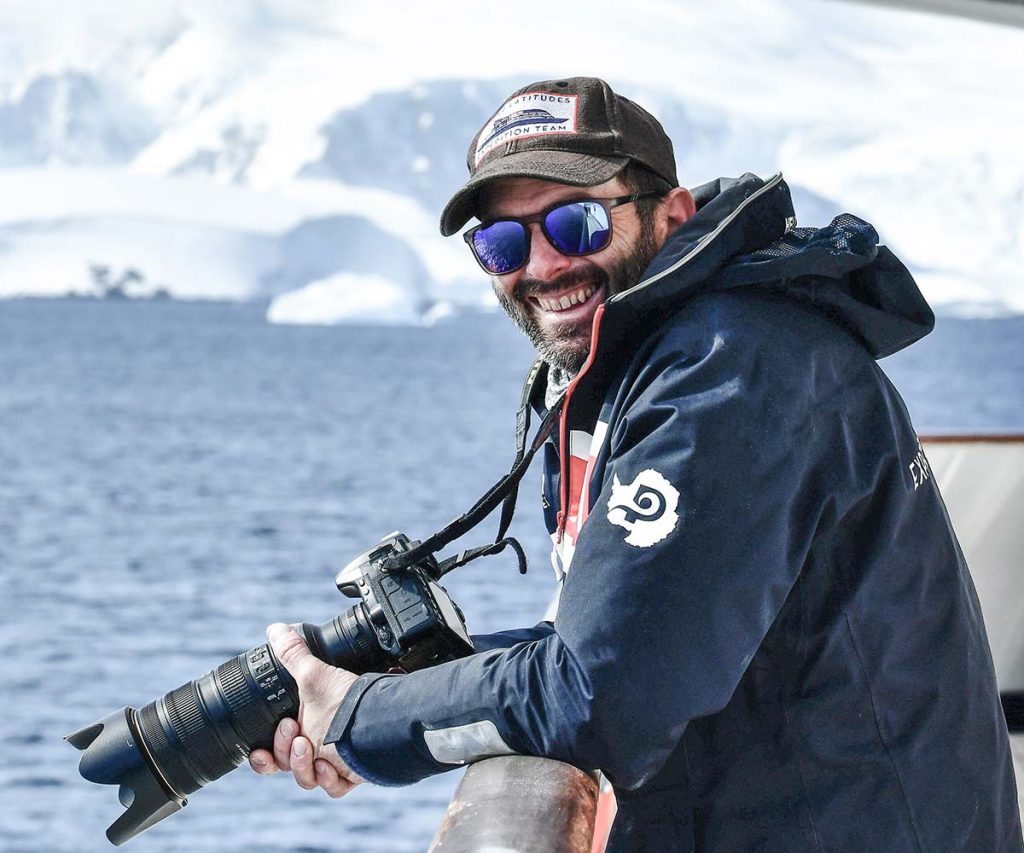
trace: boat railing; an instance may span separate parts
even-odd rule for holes
[[[456,791],[430,848],[431,853],[482,853],[489,850],[507,853],[589,853],[592,844],[598,797],[598,784],[596,776],[556,760],[519,755],[489,758],[470,765]]]

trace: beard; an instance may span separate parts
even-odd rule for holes
[[[574,375],[581,369],[590,353],[592,326],[569,323],[542,325],[535,314],[537,308],[527,299],[565,290],[575,286],[605,287],[605,299],[629,289],[639,282],[643,273],[659,249],[655,244],[653,222],[642,218],[640,233],[631,251],[606,269],[596,265],[571,271],[554,279],[544,281],[524,276],[509,295],[495,283],[493,287],[500,304],[516,325],[525,333],[540,355],[548,364]]]

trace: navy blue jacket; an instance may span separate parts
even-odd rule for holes
[[[970,577],[904,404],[875,361],[928,333],[934,318],[908,273],[863,221],[845,214],[822,230],[794,228],[789,192],[780,175],[766,182],[748,175],[696,189],[698,213],[669,239],[638,285],[599,308],[590,360],[567,394],[559,439],[548,453],[545,486],[548,523],[566,571],[556,620],[522,631],[478,639],[479,654],[415,674],[362,676],[339,710],[328,736],[352,768],[376,784],[403,785],[481,757],[508,752],[545,756],[606,773],[620,803],[609,850],[943,850],[1024,850],[1007,735],[979,605]]]

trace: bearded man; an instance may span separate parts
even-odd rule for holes
[[[470,178],[442,212],[441,233],[452,235],[474,216],[481,221],[464,235],[506,311],[536,345],[540,358],[527,393],[537,411],[559,410],[560,430],[546,448],[543,508],[556,551],[561,597],[554,622],[476,639],[476,654],[417,673],[354,676],[313,659],[296,633],[282,624],[268,630],[274,649],[300,685],[301,717],[281,723],[273,752],[255,751],[250,760],[259,773],[290,768],[299,784],[339,796],[361,781],[400,786],[487,756],[516,753],[550,757],[607,775],[619,803],[610,850],[1022,850],[1022,840],[1008,739],[977,596],[903,402],[875,361],[928,334],[934,318],[909,274],[864,221],[844,214],[822,229],[797,228],[788,189],[781,177],[721,179],[689,191],[678,186],[672,145],[654,117],[593,77],[532,83],[509,97],[469,145]]]

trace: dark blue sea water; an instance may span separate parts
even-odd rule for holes
[[[462,318],[432,329],[275,327],[265,324],[259,305],[17,301],[0,303],[0,589],[4,606],[0,640],[6,698],[0,715],[0,849],[19,851],[99,851],[109,849],[102,832],[120,812],[113,790],[87,784],[77,776],[77,753],[61,740],[63,735],[128,703],[138,707],[260,641],[269,621],[324,621],[349,605],[333,588],[334,571],[392,529],[422,537],[463,510],[506,469],[513,453],[512,420],[530,349],[500,316]],[[364,786],[339,802],[297,788],[286,776],[263,780],[243,767],[194,795],[186,809],[130,843],[134,851],[418,851],[426,848],[458,778],[451,773],[403,790]],[[923,432],[1024,431],[1024,319],[941,322],[934,336],[885,363]],[[528,479],[515,529],[534,565],[524,579],[505,555],[461,569],[448,585],[477,632],[535,622],[554,591],[532,476]]]

